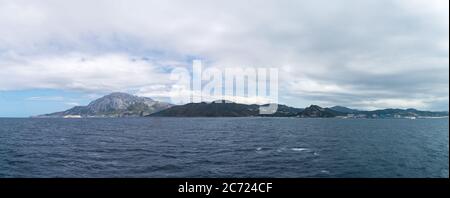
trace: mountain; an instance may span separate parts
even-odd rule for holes
[[[359,110],[347,108],[348,107],[338,106],[332,106],[334,107],[330,107],[330,109],[338,112],[347,113],[354,113],[359,112]]]
[[[159,102],[147,97],[140,97],[132,95],[125,93],[120,93],[116,92],[105,96],[93,101],[86,106],[77,106],[65,111],[48,114],[37,116],[38,117],[134,117],[145,116],[174,106],[168,103]]]
[[[277,111],[273,114],[261,115],[259,116],[268,117],[295,117],[299,115],[305,109],[301,108],[296,108],[284,105],[278,104],[278,106]],[[268,104],[264,105],[261,105],[262,107],[270,105]]]
[[[319,106],[315,105],[311,105],[311,106],[304,109],[298,116],[301,117],[313,117],[311,118],[318,117],[329,117],[344,116],[348,114],[346,113],[336,111],[330,108],[323,108]]]
[[[250,105],[244,104],[240,104],[227,101],[215,101],[210,103],[190,103],[185,105],[175,106],[150,115],[150,116],[155,117],[249,117],[254,116],[277,117],[292,117],[296,115],[303,110],[295,108],[284,105],[279,105],[276,113],[269,115],[259,115],[259,108],[262,106],[266,106],[269,104],[263,105],[258,105],[254,104]]]
[[[448,112],[442,112],[422,111],[414,109],[381,109],[383,110],[365,111],[360,111],[356,113],[363,116],[364,116],[368,118],[411,118],[430,117],[446,117],[448,116]]]
[[[204,102],[200,103],[192,103],[176,106],[154,113],[148,116],[155,117],[253,117],[257,116],[262,117],[291,117],[314,118],[331,118],[335,117],[344,118],[410,118],[433,117],[444,117],[448,116],[448,112],[439,112],[421,111],[413,109],[408,109],[404,110],[400,109],[387,109],[371,111],[361,111],[339,106],[328,108],[323,108],[316,105],[312,105],[304,109],[291,107],[284,105],[279,105],[276,113],[267,115],[259,114],[259,107],[263,107],[269,105],[258,105],[254,104],[252,105],[240,104],[227,101],[216,101],[209,103]]]
[[[65,111],[36,116],[36,117],[65,118],[94,117],[141,117],[145,116],[160,117],[252,117],[256,116],[263,117],[292,117],[315,118],[330,118],[334,117],[347,118],[416,118],[439,117],[448,117],[448,112],[440,112],[422,111],[414,109],[386,109],[370,111],[361,111],[341,106],[336,106],[329,108],[323,108],[316,105],[312,105],[306,108],[296,108],[284,105],[278,104],[278,110],[273,114],[259,114],[260,107],[265,107],[270,104],[261,105],[251,104],[253,105],[235,103],[230,101],[219,100],[208,103],[204,102],[200,103],[192,103],[175,106],[168,103],[156,101],[150,98],[136,96],[125,93],[112,93],[93,101],[86,106],[77,106]]]
[[[222,103],[216,102],[208,103],[202,102],[204,103],[190,103],[185,105],[175,106],[170,108],[150,115],[150,116],[161,117],[241,117],[256,116],[259,114],[259,110],[258,105],[249,105],[233,103]]]

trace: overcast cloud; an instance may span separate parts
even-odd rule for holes
[[[224,67],[279,67],[280,102],[301,107],[311,104],[317,104],[326,106],[341,105],[363,109],[398,107],[437,110],[448,110],[449,82],[449,0],[264,0],[226,0],[161,0],[157,1],[141,0],[63,0],[0,0],[0,91],[31,89],[54,89],[83,91],[87,94],[134,90],[143,95],[157,95],[164,92],[169,84],[168,71],[175,66],[188,66],[193,58],[200,58],[207,62],[207,66]]]

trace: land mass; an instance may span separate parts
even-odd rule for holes
[[[331,118],[335,117],[340,118],[407,118],[412,119],[419,118],[448,117],[448,112],[441,112],[421,111],[414,109],[388,109],[369,111],[362,111],[339,106],[328,108],[324,108],[316,105],[312,105],[306,108],[296,108],[283,105],[278,105],[277,111],[273,114],[259,114],[259,107],[267,105],[250,105],[234,103],[217,103],[219,102],[208,103],[202,102],[204,103],[191,103],[184,105],[176,106],[148,115],[151,117],[248,117],[252,116],[267,117],[289,117],[312,118]]]
[[[260,114],[259,109],[268,105],[246,104],[241,104],[222,100],[210,102],[195,103],[191,103],[183,105],[174,105],[167,103],[158,101],[145,97],[139,97],[124,93],[113,93],[93,101],[86,106],[77,106],[65,111],[36,116],[36,117],[53,118],[78,118],[101,117],[289,117],[312,118],[407,118],[411,119],[420,118],[448,117],[448,111],[437,112],[429,111],[422,111],[414,109],[386,109],[370,111],[365,111],[339,106],[325,108],[315,105],[304,108],[297,108],[279,104],[277,110],[274,114]]]
[[[173,105],[168,103],[156,101],[150,98],[146,97],[140,97],[132,95],[125,93],[113,93],[93,101],[86,106],[77,106],[67,110],[59,112],[41,115],[36,117],[45,117],[56,118],[63,117],[67,118],[88,117],[141,117],[146,116],[159,111],[172,107]]]

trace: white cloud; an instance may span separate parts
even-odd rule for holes
[[[80,106],[80,104],[76,102],[66,102],[65,104],[69,106]]]
[[[152,86],[148,87],[144,87],[140,89],[135,94],[139,96],[161,99],[165,99],[173,104],[183,104],[192,102],[191,97],[197,97],[203,102],[211,102],[219,100],[224,100],[244,104],[262,104],[275,103],[277,102],[266,97],[255,96],[249,97],[239,96],[221,95],[223,94],[217,95],[210,95],[196,91],[192,91],[186,88],[176,89],[178,90],[172,90],[165,86]]]
[[[91,92],[100,91],[114,91],[127,90],[134,87],[138,87],[152,84],[168,82],[165,74],[157,70],[157,66],[148,61],[122,54],[108,54],[95,56],[84,54],[76,54],[75,53],[56,56],[43,56],[23,57],[16,55],[11,58],[6,57],[0,60],[0,79],[0,89],[5,90],[45,88],[75,90],[79,90]]]
[[[33,96],[35,97],[30,97],[25,100],[36,101],[63,101],[64,99],[64,97],[60,96]]]
[[[349,93],[349,89],[351,88],[341,86],[336,84],[318,82],[307,78],[308,77],[300,77],[298,81],[297,79],[296,81],[291,83],[290,86],[291,86],[291,90],[294,91],[302,93],[312,93],[310,94],[319,93],[331,93],[329,94],[336,93]]]

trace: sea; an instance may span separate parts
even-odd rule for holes
[[[269,118],[249,117],[243,118],[104,118],[76,119],[0,118],[0,178],[16,177],[25,178],[123,178],[304,178],[449,178],[449,118],[427,119],[397,119]]]

